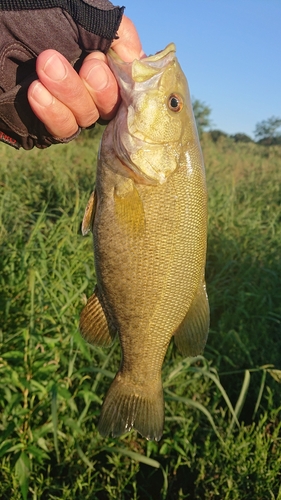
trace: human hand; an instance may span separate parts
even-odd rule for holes
[[[101,52],[93,52],[86,57],[78,74],[67,60],[59,53],[54,50],[47,50],[38,55],[36,68],[38,79],[31,84],[28,90],[28,97],[29,103],[35,114],[43,123],[52,136],[62,139],[70,137],[76,133],[79,127],[87,127],[95,123],[98,119],[109,120],[114,117],[118,107],[120,98],[117,82],[107,63],[107,57]],[[136,28],[129,18],[123,16],[118,32],[119,38],[113,41],[111,47],[123,60],[129,62],[135,59],[139,59],[144,55]]]

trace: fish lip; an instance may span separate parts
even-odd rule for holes
[[[176,52],[176,48],[175,44],[171,42],[164,49],[159,51],[152,55],[143,57],[139,60],[142,62],[157,62],[164,58],[171,52]],[[108,59],[118,64],[127,65],[127,66],[132,65],[133,61],[138,59],[136,58],[132,61],[123,61],[119,55],[112,49],[110,48],[107,53],[107,55]]]

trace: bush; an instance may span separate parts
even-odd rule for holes
[[[247,143],[249,142],[253,142],[253,140],[247,135],[243,133],[237,133],[231,136],[234,140],[236,142],[243,142]]]
[[[221,137],[228,137],[228,134],[220,130],[216,129],[215,130],[211,130],[208,134],[212,140],[213,142],[217,142]]]

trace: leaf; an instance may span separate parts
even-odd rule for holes
[[[11,446],[7,449],[6,445],[5,447],[4,445],[5,451],[5,453],[9,452],[9,453],[17,451],[22,450],[24,445],[22,443],[18,442],[18,443],[12,446]]]
[[[160,463],[146,456],[126,449],[114,447],[103,447],[103,450],[112,453],[118,453],[129,457],[136,461],[141,462],[152,467],[156,468],[160,468]]]
[[[12,440],[8,440],[7,442],[3,441],[0,445],[0,458],[6,454],[7,454],[11,451],[12,447]]]
[[[220,381],[216,375],[210,372],[206,371],[204,374],[204,375],[209,377],[210,379],[214,381],[214,382],[217,386],[229,409],[232,415],[234,420],[238,427],[240,426],[239,422],[236,415],[232,405],[225,390],[221,384]]]
[[[76,434],[82,435],[83,434],[83,430],[81,428],[78,424],[77,421],[71,418],[66,417],[62,417],[62,420],[65,426],[71,429],[71,435],[73,435],[73,433],[78,433]]]
[[[49,450],[47,446],[46,440],[42,437],[39,437],[37,442],[38,446],[47,452],[49,452]]]
[[[279,383],[281,383],[281,370],[275,369],[269,369],[268,372],[273,378],[273,379]]]
[[[30,384],[30,388],[33,393],[37,393],[38,397],[40,397],[42,398],[47,396],[48,392],[46,386],[45,386],[34,379],[31,379]]]
[[[7,360],[14,361],[12,360],[18,361],[19,359],[23,359],[24,355],[24,353],[20,351],[10,351],[12,352],[7,352],[2,354],[2,358],[5,359],[9,359]]]
[[[10,422],[5,430],[1,435],[1,439],[2,443],[0,444],[0,448],[1,448],[4,441],[11,435],[15,428],[15,422]]]
[[[34,429],[33,434],[34,442],[38,441],[40,438],[45,436],[53,431],[53,423],[51,422],[46,423],[48,424],[44,424],[36,429]]]
[[[262,377],[259,392],[254,410],[252,419],[254,420],[258,410],[261,400],[265,385],[266,377],[266,370],[263,370],[262,375]]]
[[[239,418],[241,412],[245,401],[249,386],[250,380],[250,374],[249,370],[245,370],[245,372],[243,384],[234,410],[236,417],[237,418],[233,418],[230,425],[230,429],[232,428],[235,420]]]
[[[57,388],[57,391],[59,395],[64,400],[68,401],[72,396],[68,389],[65,387],[59,385]]]
[[[49,459],[49,455],[46,453],[40,448],[36,446],[32,445],[28,445],[27,452],[28,450],[29,455],[31,455],[35,458],[36,462],[43,463],[44,461],[44,459]],[[49,451],[48,448],[47,451]]]
[[[84,453],[79,445],[76,446],[77,452],[78,454],[85,464],[92,470],[94,469],[94,465],[92,464]]]
[[[15,471],[18,478],[21,490],[22,495],[24,500],[27,500],[28,487],[30,474],[30,461],[25,452],[23,451],[22,451],[15,465]]]
[[[88,285],[88,279],[85,279],[81,287],[77,290],[75,294],[69,298],[67,302],[62,308],[60,312],[59,317],[61,317],[66,309],[82,294],[87,287]]]
[[[58,464],[60,461],[58,443],[58,424],[57,403],[57,388],[56,384],[54,384],[52,390],[51,412],[52,417],[53,429],[54,441],[54,445],[56,453]]]
[[[210,423],[215,433],[220,440],[223,441],[222,438],[219,433],[212,417],[209,411],[200,403],[192,400],[192,399],[179,396],[178,396],[174,394],[170,391],[167,390],[165,391],[168,395],[167,399],[168,399],[181,402],[189,406],[190,406],[199,410],[206,416]]]
[[[76,343],[78,348],[82,353],[85,358],[89,361],[92,362],[92,355],[91,355],[89,347],[84,340],[81,335],[79,331],[77,330],[73,335],[75,343]]]

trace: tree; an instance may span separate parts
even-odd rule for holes
[[[217,142],[221,137],[228,137],[228,134],[218,129],[214,129],[209,132],[209,135],[213,141],[213,142]]]
[[[252,138],[244,133],[237,133],[231,136],[234,140],[236,142],[253,142]]]
[[[211,115],[211,108],[208,106],[203,102],[197,99],[192,98],[192,102],[193,110],[199,136],[201,136],[203,131],[211,126],[210,113]]]
[[[257,140],[257,142],[265,144],[273,144],[280,143],[281,135],[281,131],[279,130],[281,126],[281,118],[273,116],[270,118],[257,123],[255,129],[254,134]]]

